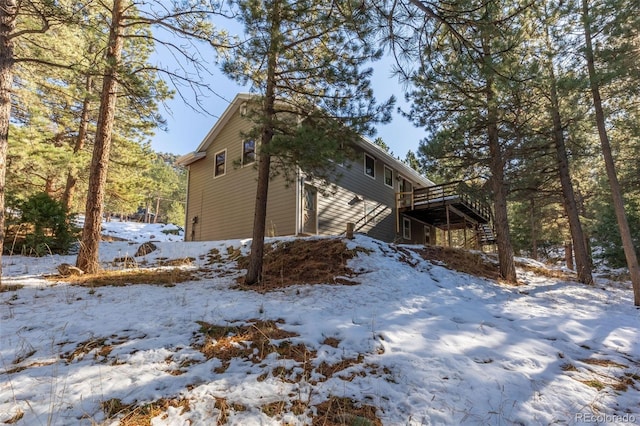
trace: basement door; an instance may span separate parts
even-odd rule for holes
[[[317,235],[317,188],[310,185],[304,184],[303,201],[303,233]]]

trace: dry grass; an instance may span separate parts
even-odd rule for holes
[[[382,426],[382,422],[377,416],[376,411],[376,407],[364,404],[360,404],[353,400],[348,398],[342,398],[331,396],[329,399],[315,406],[311,406],[309,401],[304,401],[300,399],[288,400],[280,400],[268,403],[261,406],[261,411],[268,416],[273,418],[287,413],[291,413],[298,416],[307,413],[307,416],[311,417],[312,425],[317,426]],[[312,414],[312,407],[316,414]]]
[[[597,390],[600,391],[608,387],[618,392],[625,392],[630,387],[637,390],[640,390],[636,383],[640,381],[640,375],[635,374],[628,371],[619,376],[613,373],[612,368],[619,369],[629,369],[629,366],[614,361],[603,359],[589,358],[580,360],[581,362],[594,367],[593,369],[588,367],[579,369],[571,364],[566,364],[562,366],[563,371],[568,372],[577,373],[577,375],[571,374],[573,379]]]
[[[343,398],[333,397],[316,406],[317,414],[312,421],[312,426],[342,426],[346,425],[355,426],[382,426],[382,422],[377,416],[375,407],[368,405],[360,404],[348,398]]]
[[[198,280],[197,272],[178,269],[134,269],[132,270],[102,271],[95,274],[87,274],[75,276],[64,277],[57,275],[47,277],[50,281],[63,282],[88,287],[115,286],[122,286],[142,284],[171,286],[182,282]]]
[[[291,359],[304,364],[311,358],[315,357],[315,352],[308,350],[304,344],[292,345],[288,338],[297,336],[297,334],[280,329],[274,321],[255,320],[249,320],[249,325],[236,326],[230,325],[220,326],[198,321],[201,327],[200,331],[204,336],[204,342],[194,346],[209,359],[216,358],[222,362],[222,366],[216,369],[216,373],[223,373],[228,367],[232,359],[239,358],[250,360],[255,363],[260,362],[270,354],[277,353],[280,358]]]
[[[456,271],[487,278],[495,280],[500,280],[500,274],[498,265],[487,260],[484,256],[479,253],[461,249],[436,246],[428,246],[420,249],[412,249],[420,255],[425,260],[441,262],[449,268]]]
[[[502,281],[500,276],[498,262],[493,262],[484,255],[480,253],[458,248],[452,248],[437,246],[428,246],[426,247],[412,250],[420,254],[423,259],[427,260],[440,262],[450,269],[461,272],[498,281]],[[526,271],[542,276],[567,280],[574,280],[576,276],[557,269],[552,269],[530,265],[523,262],[516,262],[516,266]],[[410,256],[405,256],[400,259],[410,264]],[[401,248],[397,248],[401,251],[407,249]]]
[[[587,359],[582,359],[581,361],[587,364],[592,365],[606,367],[627,368],[629,367],[627,366],[610,360],[602,359],[598,359],[591,358]]]
[[[586,385],[590,387],[592,387],[599,391],[604,389],[606,386],[602,381],[595,379],[591,379],[589,380],[578,380],[581,382]]]
[[[355,358],[347,358],[343,359],[339,362],[334,364],[329,364],[324,361],[314,370],[324,376],[326,378],[323,381],[327,380],[335,375],[348,368],[357,365],[362,364],[364,360],[364,356],[360,355]],[[353,380],[354,375],[345,380],[349,381]]]
[[[123,416],[118,424],[121,426],[150,426],[153,418],[161,415],[166,412],[169,407],[181,408],[183,413],[190,410],[189,401],[182,399],[162,399],[142,405],[130,404],[123,404],[120,399],[114,398],[102,402],[101,407],[107,418],[112,419],[115,417]]]
[[[74,351],[67,353],[63,354],[61,357],[69,363],[78,358],[82,358],[86,355],[95,350],[97,350],[95,354],[96,357],[100,356],[104,357],[108,356],[113,349],[113,345],[107,345],[108,338],[93,338],[86,341],[79,343]]]
[[[15,415],[8,419],[4,421],[4,424],[14,424],[16,423],[23,418],[24,414],[24,412],[20,410],[18,411],[17,411]]]
[[[282,321],[265,321],[254,319],[245,324],[239,325],[232,324],[218,325],[199,321],[202,343],[193,346],[199,350],[209,359],[216,358],[222,362],[222,366],[215,371],[222,374],[228,367],[232,359],[239,358],[255,363],[261,363],[268,355],[276,353],[278,359],[294,360],[298,365],[288,368],[281,366],[267,370],[256,379],[260,383],[271,377],[289,383],[298,383],[304,380],[313,386],[336,376],[343,380],[350,381],[359,375],[364,377],[370,369],[370,374],[378,374],[376,367],[370,364],[364,365],[365,370],[343,376],[338,376],[348,368],[364,364],[365,355],[349,358],[345,358],[333,364],[322,362],[314,367],[317,352],[309,349],[302,343],[295,344],[291,339],[298,335],[281,329]],[[286,398],[261,405],[261,411],[271,417],[277,417],[287,413],[312,416],[313,412],[317,413],[312,419],[313,425],[382,425],[376,415],[376,407],[360,404],[349,399],[334,397],[312,408],[310,404],[310,397],[306,400],[300,395],[291,394]],[[227,422],[230,413],[245,410],[245,406],[229,403],[226,399],[216,398],[216,408],[221,411],[216,421],[219,426]],[[328,337],[321,343],[336,348],[341,341],[336,338]],[[388,369],[384,369],[384,374],[392,374]]]
[[[341,239],[334,238],[330,239],[298,239],[279,243],[265,247],[261,284],[247,288],[259,291],[268,291],[298,284],[342,284],[349,285],[358,284],[350,279],[356,276],[355,272],[347,267],[347,261],[351,259],[357,254],[359,250],[349,250]],[[238,267],[245,270],[248,266],[249,258],[244,256],[238,256]],[[242,287],[242,278],[238,280]]]
[[[194,264],[196,258],[190,257],[184,257],[186,258],[170,259],[157,259],[157,265],[162,267],[169,266],[177,267],[180,266],[190,266]]]
[[[4,284],[0,284],[0,292],[5,292],[16,291],[23,288],[25,286],[18,284],[14,284],[8,285]]]
[[[536,275],[553,278],[561,279],[567,281],[572,281],[576,279],[575,274],[571,274],[561,270],[557,269],[553,269],[535,266],[533,266],[523,262],[516,262],[516,266],[526,271],[534,273]]]
[[[323,345],[327,345],[332,347],[334,348],[338,348],[340,341],[339,339],[332,337],[327,337],[321,342]]]
[[[239,412],[246,411],[246,407],[244,405],[236,403],[228,403],[226,399],[217,397],[215,399],[215,408],[220,411],[216,423],[218,425],[225,425],[231,412]]]

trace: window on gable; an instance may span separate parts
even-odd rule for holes
[[[403,217],[403,238],[409,240],[411,239],[411,221],[409,218]]]
[[[246,165],[255,162],[256,158],[255,141],[253,140],[247,140],[243,142],[242,155],[242,165]]]
[[[223,176],[226,172],[226,149],[224,150],[219,152],[215,154],[215,164],[214,177],[218,177]]]
[[[385,185],[390,187],[393,188],[393,173],[392,169],[385,165],[384,168],[384,181]]]
[[[364,154],[364,168],[365,174],[373,178],[375,178],[375,159],[367,154]]]

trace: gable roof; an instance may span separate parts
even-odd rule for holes
[[[201,159],[206,157],[207,150],[221,131],[233,116],[241,107],[245,103],[255,96],[249,93],[238,93],[211,129],[204,138],[196,150],[180,157],[175,161],[182,166],[187,166]],[[356,144],[365,151],[382,161],[396,170],[402,175],[408,179],[426,186],[432,186],[436,184],[379,147],[366,138],[361,136]]]
[[[250,99],[252,95],[248,93],[238,93],[213,126],[204,138],[196,150],[192,152],[179,157],[176,161],[178,165],[187,166],[194,162],[206,157],[206,151],[229,121],[242,105]]]

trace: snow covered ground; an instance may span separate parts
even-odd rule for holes
[[[298,285],[263,294],[235,288],[236,264],[232,260],[209,266],[207,254],[214,248],[225,254],[228,246],[247,251],[247,241],[187,243],[169,240],[182,238],[160,232],[162,225],[105,222],[105,233],[135,242],[101,242],[101,260],[110,269],[114,258],[133,255],[141,241],[154,240],[159,249],[143,257],[150,265],[157,259],[195,258],[195,264],[186,268],[206,270],[201,279],[169,286],[147,285],[89,288],[48,281],[43,276],[56,273],[56,265],[75,262],[75,257],[53,256],[41,258],[5,257],[3,285],[23,285],[20,289],[0,293],[0,423],[12,421],[19,425],[119,424],[113,405],[141,404],[161,400],[182,401],[184,405],[167,403],[151,423],[155,425],[203,425],[216,424],[253,425],[310,424],[321,415],[321,403],[349,399],[374,408],[383,425],[458,425],[640,424],[640,311],[632,306],[631,284],[600,281],[594,288],[519,271],[519,278],[527,286],[512,287],[446,269],[424,260],[409,249],[403,253],[384,243],[360,236],[346,244],[366,248],[348,263],[358,274],[359,285]],[[303,345],[310,357],[304,361],[289,359],[273,352],[261,359],[258,348],[252,355],[225,360],[205,356],[201,350],[204,325],[234,329],[270,320],[289,337],[271,343],[276,347]],[[345,418],[343,424],[372,424],[359,417]],[[247,346],[239,340],[231,345],[238,350]]]

